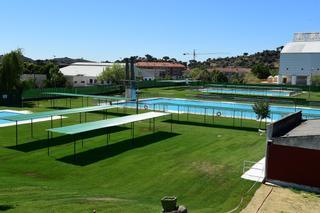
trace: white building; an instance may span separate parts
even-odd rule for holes
[[[98,81],[98,76],[102,73],[105,68],[110,67],[114,64],[112,63],[106,63],[84,62],[78,62],[62,68],[60,70],[66,78],[70,85],[74,86],[75,87],[87,86],[103,84],[108,84],[108,82]],[[120,64],[123,65],[125,64]]]
[[[312,76],[316,75],[320,75],[320,33],[295,33],[293,42],[288,43],[282,50],[280,56],[280,64],[279,77],[278,84],[287,83],[294,85],[310,85]]]

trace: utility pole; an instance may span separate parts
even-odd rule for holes
[[[192,55],[193,60],[195,61],[197,56],[202,55],[209,55],[224,54],[228,54],[230,53],[220,52],[215,52],[209,53],[211,52],[207,53],[198,53],[197,54],[196,49],[192,49],[194,50],[190,53],[191,52],[186,52],[182,54],[185,55]]]

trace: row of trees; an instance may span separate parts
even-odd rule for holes
[[[3,91],[17,90],[21,88],[20,80],[20,76],[23,72],[23,63],[22,54],[20,49],[18,49],[7,54],[2,57],[0,65],[0,82],[1,82],[0,86],[0,90]]]
[[[62,73],[59,71],[59,67],[55,64],[51,62],[47,62],[42,65],[35,64],[31,62],[27,62],[23,60],[23,55],[21,49],[18,49],[6,54],[1,57],[0,66],[0,91],[4,91],[21,90],[25,88],[34,87],[36,82],[32,81],[25,81],[21,82],[20,78],[23,73],[32,74],[45,74],[47,78],[45,82],[45,87],[64,87],[66,84],[66,80]]]

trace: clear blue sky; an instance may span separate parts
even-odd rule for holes
[[[316,0],[196,0],[42,0],[0,0],[0,30],[0,55],[13,49],[22,48],[26,56],[36,59],[40,59],[66,56],[76,58],[81,57],[97,61],[106,60],[114,60],[124,57],[135,55],[143,56],[148,53],[157,57],[161,57],[165,55],[186,61],[191,58],[181,54],[185,52],[191,52],[193,48],[200,52],[225,52],[232,56],[246,52],[252,53],[266,49],[274,49],[292,40],[293,32],[299,32],[320,31],[320,1]],[[199,58],[216,57],[221,55],[211,55]]]

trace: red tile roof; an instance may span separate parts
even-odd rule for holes
[[[157,69],[171,68],[175,68],[186,69],[186,68],[183,64],[170,62],[138,62],[135,64],[138,68],[153,69]]]

